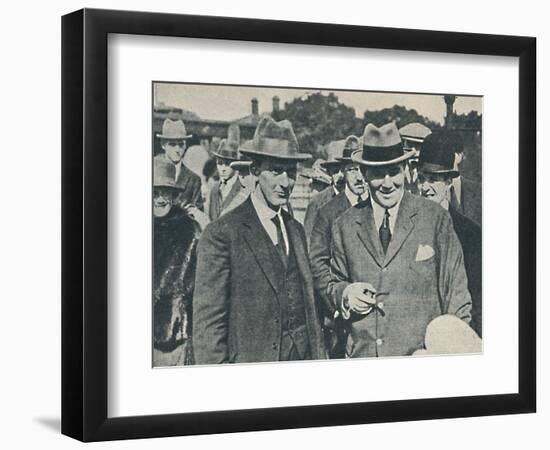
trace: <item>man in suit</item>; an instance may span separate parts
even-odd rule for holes
[[[313,284],[306,249],[306,242],[302,226],[283,209],[288,200],[295,182],[297,162],[310,158],[309,154],[299,153],[297,141],[289,121],[276,122],[267,115],[259,121],[253,140],[242,147],[241,152],[252,159],[252,171],[259,181],[255,190],[245,202],[209,225],[203,234],[199,243],[197,273],[194,296],[194,348],[196,363],[203,364],[302,360],[324,358],[325,354],[313,291]]]
[[[470,325],[478,335],[482,337],[482,250],[481,229],[479,225],[459,212],[451,206],[451,200],[450,187],[458,173],[453,166],[454,153],[451,144],[451,137],[447,131],[434,133],[426,138],[419,162],[419,188],[422,196],[440,205],[450,213],[454,228],[462,247],[464,258],[464,264],[468,280],[468,287],[472,300],[472,319]]]
[[[340,141],[334,141],[329,144],[327,151],[328,155],[328,159],[320,164],[330,177],[332,181],[330,185],[320,192],[312,197],[306,209],[304,221],[304,228],[309,245],[312,230],[317,218],[318,212],[335,196],[344,189],[344,178],[342,170],[342,163],[341,159],[344,149],[344,142]]]
[[[226,210],[241,189],[241,185],[238,179],[238,175],[234,168],[231,167],[231,163],[239,159],[238,150],[240,142],[239,129],[238,125],[233,124],[229,127],[228,134],[228,138],[221,140],[217,150],[213,152],[215,158],[219,180],[215,183],[210,192],[209,209],[209,216],[211,221],[218,219]]]
[[[339,159],[344,176],[345,184],[344,189],[327,203],[323,207],[319,212],[311,234],[310,245],[310,260],[316,295],[323,318],[325,341],[331,358],[344,358],[345,329],[328,295],[328,284],[330,280],[330,249],[332,224],[341,214],[351,207],[368,198],[368,193],[365,179],[360,169],[360,165],[351,160],[351,154],[360,149],[360,142],[358,138],[352,135],[345,140],[344,150],[342,155]]]
[[[183,209],[190,205],[202,210],[203,206],[203,202],[201,192],[201,181],[199,176],[194,173],[183,164],[182,160],[187,147],[186,141],[193,135],[187,135],[185,125],[182,120],[173,120],[168,118],[163,122],[162,132],[157,135],[164,153],[157,155],[155,159],[165,160],[175,165],[176,171],[176,184],[179,191],[175,203]]]
[[[456,132],[448,137],[448,141],[453,150],[455,155],[454,162],[454,168],[456,175],[453,179],[450,189],[451,197],[451,204],[454,210],[465,216],[481,226],[482,220],[482,193],[480,184],[461,175],[460,168],[466,157],[464,149],[464,142],[461,136]]]
[[[469,324],[470,318],[471,302],[463,260],[462,248],[454,231],[450,216],[444,209],[434,203],[405,191],[405,161],[415,153],[405,150],[394,122],[378,128],[371,123],[366,126],[363,138],[363,150],[352,154],[352,160],[360,164],[369,185],[370,200],[349,209],[336,220],[332,228],[331,259],[331,276],[328,291],[334,306],[349,323],[350,329],[346,349],[347,357],[407,356],[423,347],[426,328],[433,318],[443,314],[453,314]]]

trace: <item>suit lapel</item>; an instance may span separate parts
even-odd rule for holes
[[[309,278],[310,268],[305,247],[296,224],[290,217],[285,217],[285,224],[287,231],[289,243],[294,254],[303,279],[308,280]]]
[[[357,216],[356,220],[358,227],[357,233],[359,238],[367,250],[371,255],[377,264],[382,268],[384,264],[384,256],[382,246],[379,238],[379,234],[374,221],[374,217],[371,203],[368,200],[365,205],[356,211],[361,211],[361,214]]]
[[[414,222],[411,218],[416,214],[416,210],[414,207],[409,194],[405,192],[401,201],[397,218],[391,240],[390,241],[384,261],[384,266],[387,266],[393,259],[401,248],[408,237],[414,228]]]
[[[240,191],[241,187],[240,183],[238,179],[236,179],[232,186],[230,191],[225,199],[222,201],[220,209],[220,214],[230,203],[235,197],[238,193]]]
[[[245,240],[249,246],[259,266],[277,295],[284,276],[284,266],[276,249],[260,221],[249,197],[246,201],[242,224],[242,233]]]

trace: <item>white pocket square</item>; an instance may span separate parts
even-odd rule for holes
[[[429,259],[433,257],[435,253],[432,247],[428,245],[419,245],[416,256],[415,261],[424,261]]]

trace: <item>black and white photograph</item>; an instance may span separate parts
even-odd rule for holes
[[[325,360],[400,357],[483,353],[482,256],[482,224],[483,96],[446,93],[380,92],[356,90],[210,84],[167,81],[152,82],[152,331],[152,367]]]

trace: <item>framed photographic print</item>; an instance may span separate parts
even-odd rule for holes
[[[535,38],[243,19],[81,9],[62,18],[63,189],[62,433],[84,441],[105,440],[535,412],[535,130]]]

